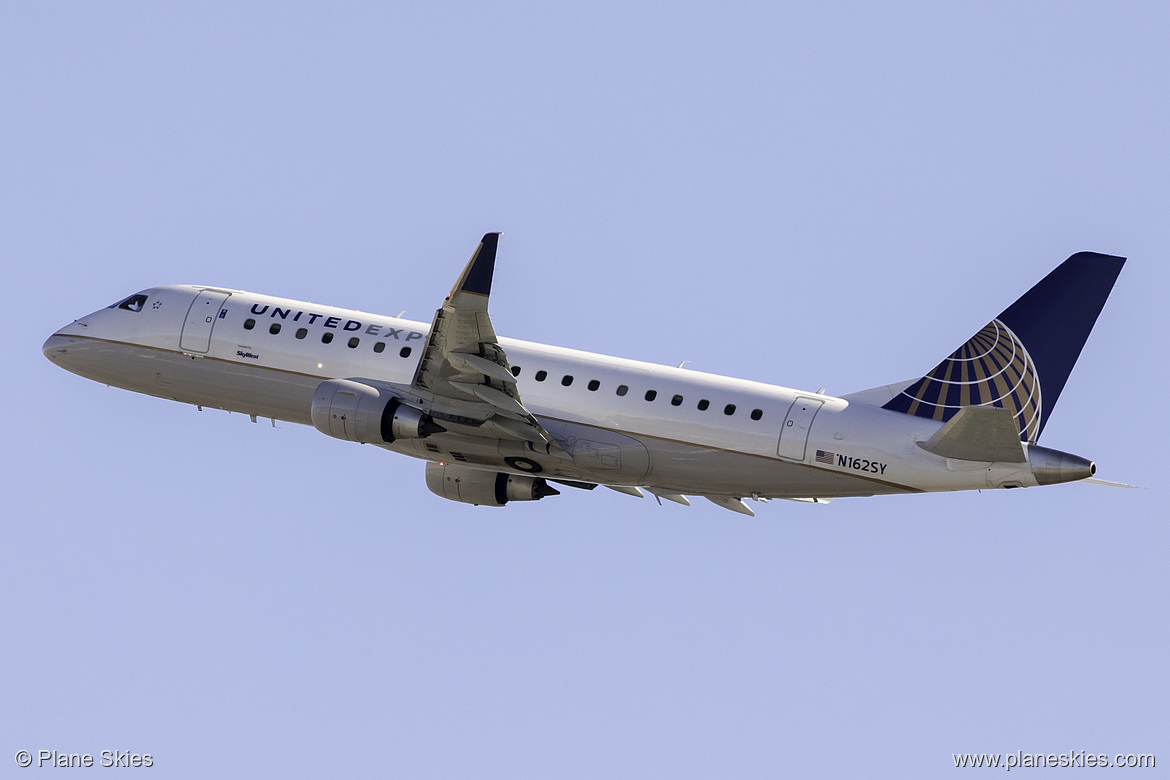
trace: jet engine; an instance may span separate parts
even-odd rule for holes
[[[450,500],[478,505],[503,506],[510,500],[519,501],[537,500],[550,495],[559,495],[559,491],[553,488],[542,478],[493,472],[456,464],[428,462],[426,466],[426,483],[429,490],[439,496]]]
[[[312,424],[322,433],[345,440],[364,443],[388,443],[400,439],[422,438],[447,430],[434,421],[429,414],[406,404],[386,390],[356,381],[335,379],[322,382],[316,389],[311,409]]]

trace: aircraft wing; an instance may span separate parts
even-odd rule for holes
[[[499,233],[484,234],[465,268],[441,307],[436,312],[411,389],[423,401],[427,411],[445,426],[450,424],[467,426],[490,438],[522,440],[538,446],[550,455],[568,458],[564,450],[523,404],[507,355],[499,343],[488,313],[488,307]]]

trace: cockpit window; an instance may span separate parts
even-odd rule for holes
[[[141,312],[147,300],[147,295],[143,294],[136,294],[108,307],[122,309],[134,312]]]

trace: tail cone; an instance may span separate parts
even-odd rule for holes
[[[1096,472],[1095,463],[1079,456],[1035,445],[1029,445],[1027,455],[1028,461],[1038,485],[1047,485],[1080,480],[1092,477]]]

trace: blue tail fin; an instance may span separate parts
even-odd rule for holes
[[[1013,409],[1022,441],[1037,441],[1126,259],[1083,251],[1070,257],[934,369],[883,406],[887,409],[946,422],[963,407],[981,405]]]

